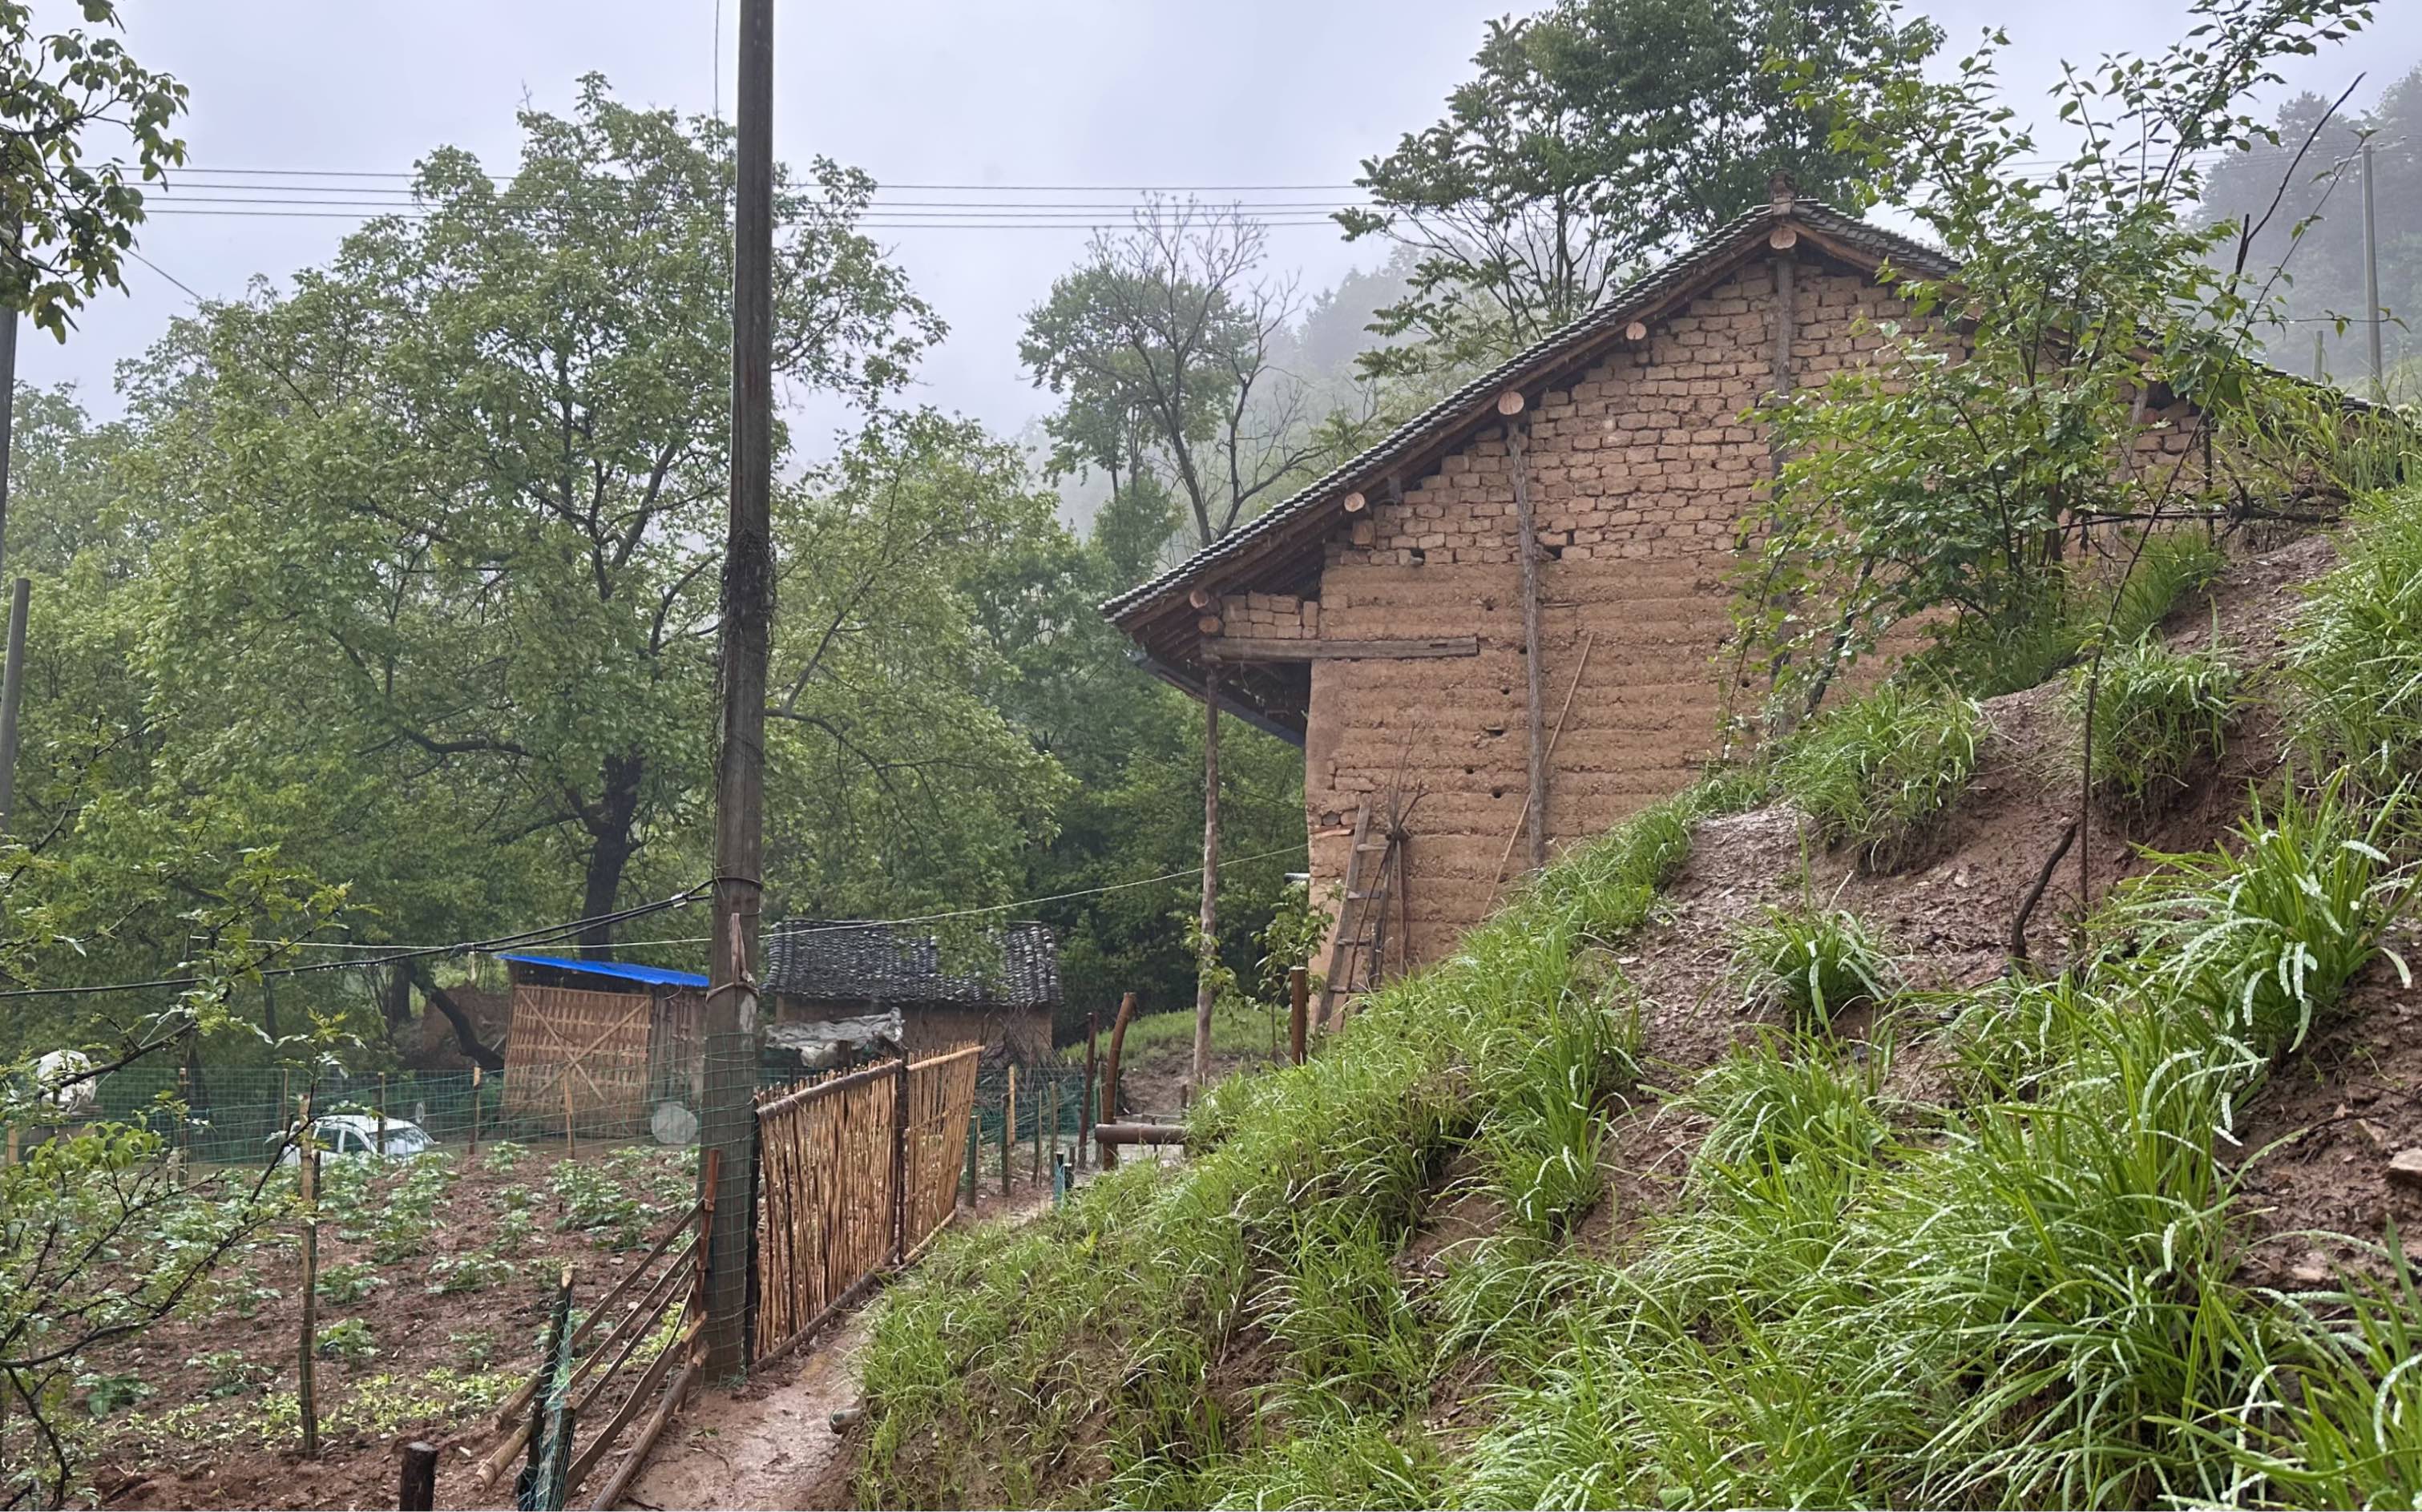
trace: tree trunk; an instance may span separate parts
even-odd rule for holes
[[[645,767],[643,757],[635,754],[606,757],[603,767],[604,791],[598,803],[583,805],[582,818],[593,842],[587,864],[581,917],[595,920],[617,910],[622,878],[636,850],[635,821]],[[613,924],[595,921],[585,926],[575,937],[578,954],[585,959],[601,959],[612,944]]]
[[[483,1069],[496,1071],[505,1069],[505,1055],[481,1041],[470,1015],[441,987],[437,985],[425,967],[415,965],[410,968],[412,980],[429,1003],[448,1020],[461,1051]]]

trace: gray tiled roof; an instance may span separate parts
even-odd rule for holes
[[[876,923],[802,920],[773,927],[767,930],[767,990],[809,999],[908,1006],[1026,1007],[1056,1005],[1062,996],[1055,938],[1047,925],[1031,922],[1007,925],[992,936],[999,948],[998,969],[946,972],[936,941]]]
[[[1301,516],[1415,451],[1440,427],[1470,417],[1505,389],[1520,385],[1536,369],[1554,366],[1592,341],[1622,328],[1640,313],[1698,280],[1722,272],[1744,248],[1756,246],[1778,221],[1788,219],[1918,274],[1938,278],[1956,271],[1957,264],[1940,250],[1862,220],[1816,199],[1801,198],[1754,209],[1723,226],[1689,250],[1604,300],[1588,313],[1549,335],[1497,368],[1469,382],[1402,426],[1381,442],[1170,570],[1103,603],[1100,611],[1113,620],[1124,622],[1135,612],[1235,557],[1245,555]]]

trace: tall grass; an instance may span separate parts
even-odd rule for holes
[[[1982,699],[2038,687],[2076,662],[2100,636],[2109,647],[2128,647],[2144,639],[2192,596],[2216,582],[2226,566],[2225,553],[2208,536],[2189,526],[2158,531],[2145,541],[2132,567],[2122,573],[2102,563],[2046,575],[2034,600],[1995,619],[1966,613],[1942,630],[1934,644],[1913,660],[1908,676]],[[2119,558],[2123,563],[2133,542],[2122,542]]]
[[[1888,682],[1865,698],[1825,714],[1794,739],[1775,762],[1776,779],[1783,792],[1816,821],[1828,843],[1854,846],[1863,866],[1890,871],[1923,852],[1939,817],[1969,781],[1976,766],[1980,719],[1975,704],[1964,697],[1928,693]]]
[[[2373,786],[2390,787],[2415,773],[2422,752],[2422,507],[2409,494],[2366,507],[2357,528],[2342,538],[2343,563],[2319,581],[2290,640],[2287,664],[2303,695],[2295,727],[2304,743],[2327,765],[2348,764]]]
[[[1575,1218],[1597,1201],[1609,1115],[1637,1080],[1636,1005],[1613,953],[1688,855],[1693,818],[1720,801],[1701,791],[1560,860],[1443,963],[1386,989],[1308,1064],[1225,1083],[1195,1109],[1203,1149],[1179,1170],[1139,1164],[1100,1178],[1057,1214],[948,1242],[886,1304],[863,1367],[874,1423],[862,1494],[900,1502],[1319,1506],[2411,1504],[2422,1482],[2422,1302],[2404,1270],[2329,1299],[2278,1299],[2241,1282],[2230,1145],[2244,1101],[2380,954],[2412,891],[2398,850],[2402,792],[2343,779],[2259,806],[2225,847],[2164,858],[2091,920],[2090,951],[2060,976],[1897,1000],[1870,1037],[1779,1030],[1737,1049],[1672,1099],[1698,1138],[1670,1208],[1629,1215],[1612,1255],[1569,1242]],[[1903,691],[1815,725],[1777,769],[1785,790],[1863,845],[1919,838],[1974,766],[1972,705]],[[1502,1228],[1412,1268],[1403,1249],[1455,1175],[1502,1203]],[[1893,1096],[1894,1039],[1942,1017],[1953,1097],[1937,1106]]]
[[[2148,637],[2106,655],[2100,663],[2088,771],[2100,803],[2123,818],[2144,818],[2161,813],[2222,751],[2229,723],[2241,707],[2241,673],[2218,647],[2176,652]],[[2068,691],[2071,716],[2083,721],[2088,694],[2087,675],[2082,668]]]
[[[1732,965],[1750,1004],[1783,1009],[1803,1030],[1823,1029],[1836,1014],[1855,1005],[1876,1004],[1893,995],[1898,979],[1883,938],[1848,912],[1803,907],[1768,909],[1762,921],[1744,927],[1737,936]]]
[[[1550,1235],[1596,1194],[1603,1105],[1632,1076],[1633,1019],[1620,975],[1588,949],[1644,919],[1654,891],[1687,857],[1693,817],[1743,792],[1737,787],[1652,807],[1602,841],[1562,857],[1439,967],[1386,986],[1305,1065],[1227,1081],[1196,1104],[1190,1128],[1204,1149],[1177,1171],[1139,1164],[1101,1177],[1066,1208],[1014,1231],[983,1231],[944,1246],[883,1310],[866,1357],[865,1386],[875,1414],[861,1489],[887,1502],[968,1499],[1028,1502],[1104,1487],[1136,1502],[1217,1498],[1199,1468],[1237,1453],[1278,1453],[1264,1410],[1290,1423],[1319,1402],[1352,1419],[1391,1419],[1408,1404],[1370,1381],[1423,1380],[1421,1333],[1384,1263],[1419,1220],[1455,1150],[1472,1146],[1520,1224]],[[1214,1367],[1249,1337],[1268,1352],[1267,1380],[1222,1379]],[[1318,1430],[1369,1447],[1367,1428],[1331,1422]],[[1380,1455],[1371,1473],[1403,1474],[1405,1465]],[[1071,1452],[1076,1425],[1086,1425],[1083,1454]]]

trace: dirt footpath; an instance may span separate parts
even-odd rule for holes
[[[621,1503],[637,1508],[849,1508],[855,1459],[830,1424],[830,1414],[857,1402],[857,1355],[867,1336],[869,1314],[862,1308],[841,1320],[827,1336],[734,1394],[710,1390],[693,1399]]]

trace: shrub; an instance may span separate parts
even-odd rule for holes
[[[1739,931],[1733,958],[1734,972],[1751,1004],[1785,1010],[1796,1026],[1811,1031],[1824,1028],[1837,1013],[1863,1003],[1879,1003],[1893,994],[1897,978],[1884,941],[1854,914],[1842,911],[1769,907],[1763,922],[1747,926]]]
[[[1934,820],[1965,786],[1975,770],[1980,719],[1976,705],[1964,697],[1924,692],[1888,683],[1865,698],[1823,715],[1791,741],[1776,762],[1777,780],[1785,795],[1814,818],[1830,845],[1851,844],[1864,867],[1882,871],[1906,863],[1921,851]]]
[[[2100,800],[2116,815],[2147,818],[2162,811],[2223,748],[2227,725],[2241,704],[2239,670],[2215,647],[2178,653],[2148,638],[2106,654],[2100,661],[2099,690],[2095,693],[2089,773]],[[2069,712],[2084,722],[2091,668],[2080,668],[2069,691]]]

